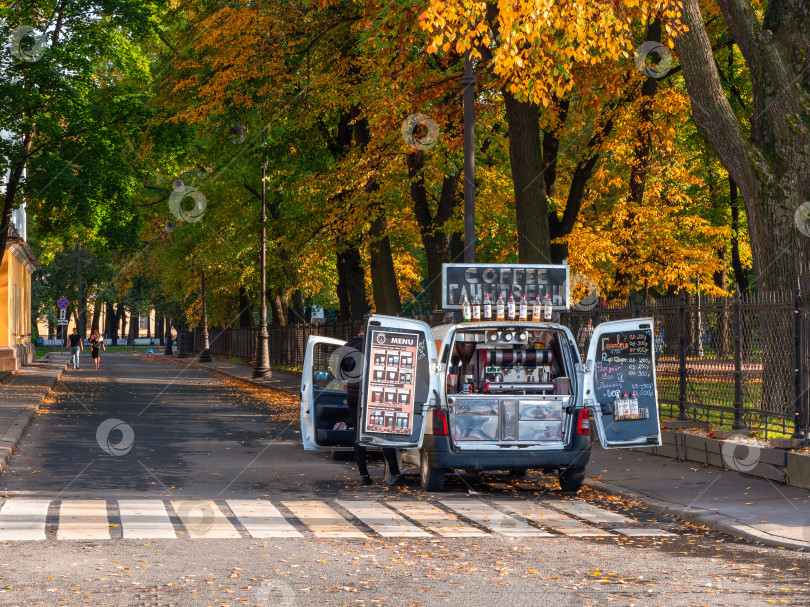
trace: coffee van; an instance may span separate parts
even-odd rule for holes
[[[358,425],[360,442],[369,446],[402,448],[403,460],[419,467],[422,488],[433,491],[443,490],[445,474],[455,471],[503,471],[520,476],[530,469],[557,474],[562,490],[574,492],[581,488],[590,454],[589,419],[594,419],[603,448],[649,447],[661,444],[654,360],[653,318],[603,322],[594,328],[585,362],[581,361],[574,337],[568,328],[556,322],[498,321],[465,322],[431,327],[422,321],[373,314],[367,321],[364,352],[348,349],[342,340],[311,336],[307,348],[302,379],[301,426],[304,449],[341,451],[352,447]],[[341,359],[354,356],[361,388],[358,420],[349,419],[344,382],[354,379],[341,376]]]

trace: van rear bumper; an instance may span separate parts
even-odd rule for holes
[[[551,469],[575,467],[585,467],[590,458],[590,437],[586,435],[577,435],[569,448],[540,451],[505,449],[478,450],[474,451],[453,449],[449,437],[426,435],[423,442],[423,450],[428,453],[433,469],[458,469],[482,471],[497,470]]]

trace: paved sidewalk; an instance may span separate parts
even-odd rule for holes
[[[66,353],[50,353],[48,358],[23,367],[0,385],[0,473],[2,472],[29,423],[57,382],[70,359],[70,355]]]
[[[635,450],[603,450],[598,442],[594,442],[586,483],[596,488],[638,499],[653,510],[677,516],[690,522],[732,535],[773,546],[797,549],[810,549],[810,491],[731,471],[649,454]]]
[[[651,509],[734,536],[774,546],[795,549],[810,549],[810,491],[792,487],[728,470],[702,466],[693,462],[683,462],[634,450],[603,450],[595,439],[586,483],[601,490],[639,500]],[[178,361],[212,369],[220,373],[259,385],[294,393],[300,393],[300,378],[275,371],[268,379],[252,379],[252,366],[215,358],[211,363],[198,363],[196,357]]]

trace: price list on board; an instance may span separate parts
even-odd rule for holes
[[[371,347],[370,359],[371,371],[368,375],[365,427],[367,431],[395,434],[410,434],[413,430],[414,399],[417,356],[417,348],[419,344],[419,336],[414,333],[393,332],[373,330],[370,341]]]
[[[606,333],[600,336],[597,346],[594,374],[594,385],[598,403],[612,403],[617,393],[621,397],[625,392],[629,395],[634,392],[637,399],[640,414],[622,419],[642,419],[651,407],[657,407],[657,403],[652,344],[652,332],[648,330]]]

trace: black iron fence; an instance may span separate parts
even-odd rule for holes
[[[810,364],[810,310],[795,293],[748,294],[729,298],[713,298],[685,293],[680,296],[651,301],[611,302],[595,306],[590,310],[574,310],[564,315],[563,321],[576,335],[589,318],[596,324],[604,321],[640,317],[653,317],[657,384],[662,415],[670,418],[708,422],[714,426],[730,426],[734,429],[752,429],[789,434],[807,434],[810,415]]]
[[[347,341],[357,335],[363,325],[363,321],[349,321],[320,324],[300,324],[281,327],[269,326],[269,352],[270,364],[275,367],[298,369],[302,368],[307,343],[310,336],[325,336]],[[210,354],[238,358],[246,362],[255,362],[256,346],[259,328],[241,328],[218,329],[209,329]],[[202,349],[202,337],[200,327],[195,327],[189,334],[189,351],[198,352]]]
[[[575,337],[590,318],[595,326],[604,321],[643,317],[653,317],[657,383],[662,416],[677,419],[691,419],[719,426],[788,434],[807,433],[810,416],[810,309],[797,295],[789,293],[736,296],[732,298],[712,298],[684,293],[680,296],[659,299],[600,303],[589,309],[573,309],[561,316],[561,322],[570,328]],[[313,335],[349,340],[359,332],[362,321],[269,327],[269,351],[271,366],[301,369],[308,339]],[[209,336],[211,354],[254,362],[258,329],[231,329],[210,329]],[[202,343],[199,327],[189,334],[189,351],[199,352]]]

